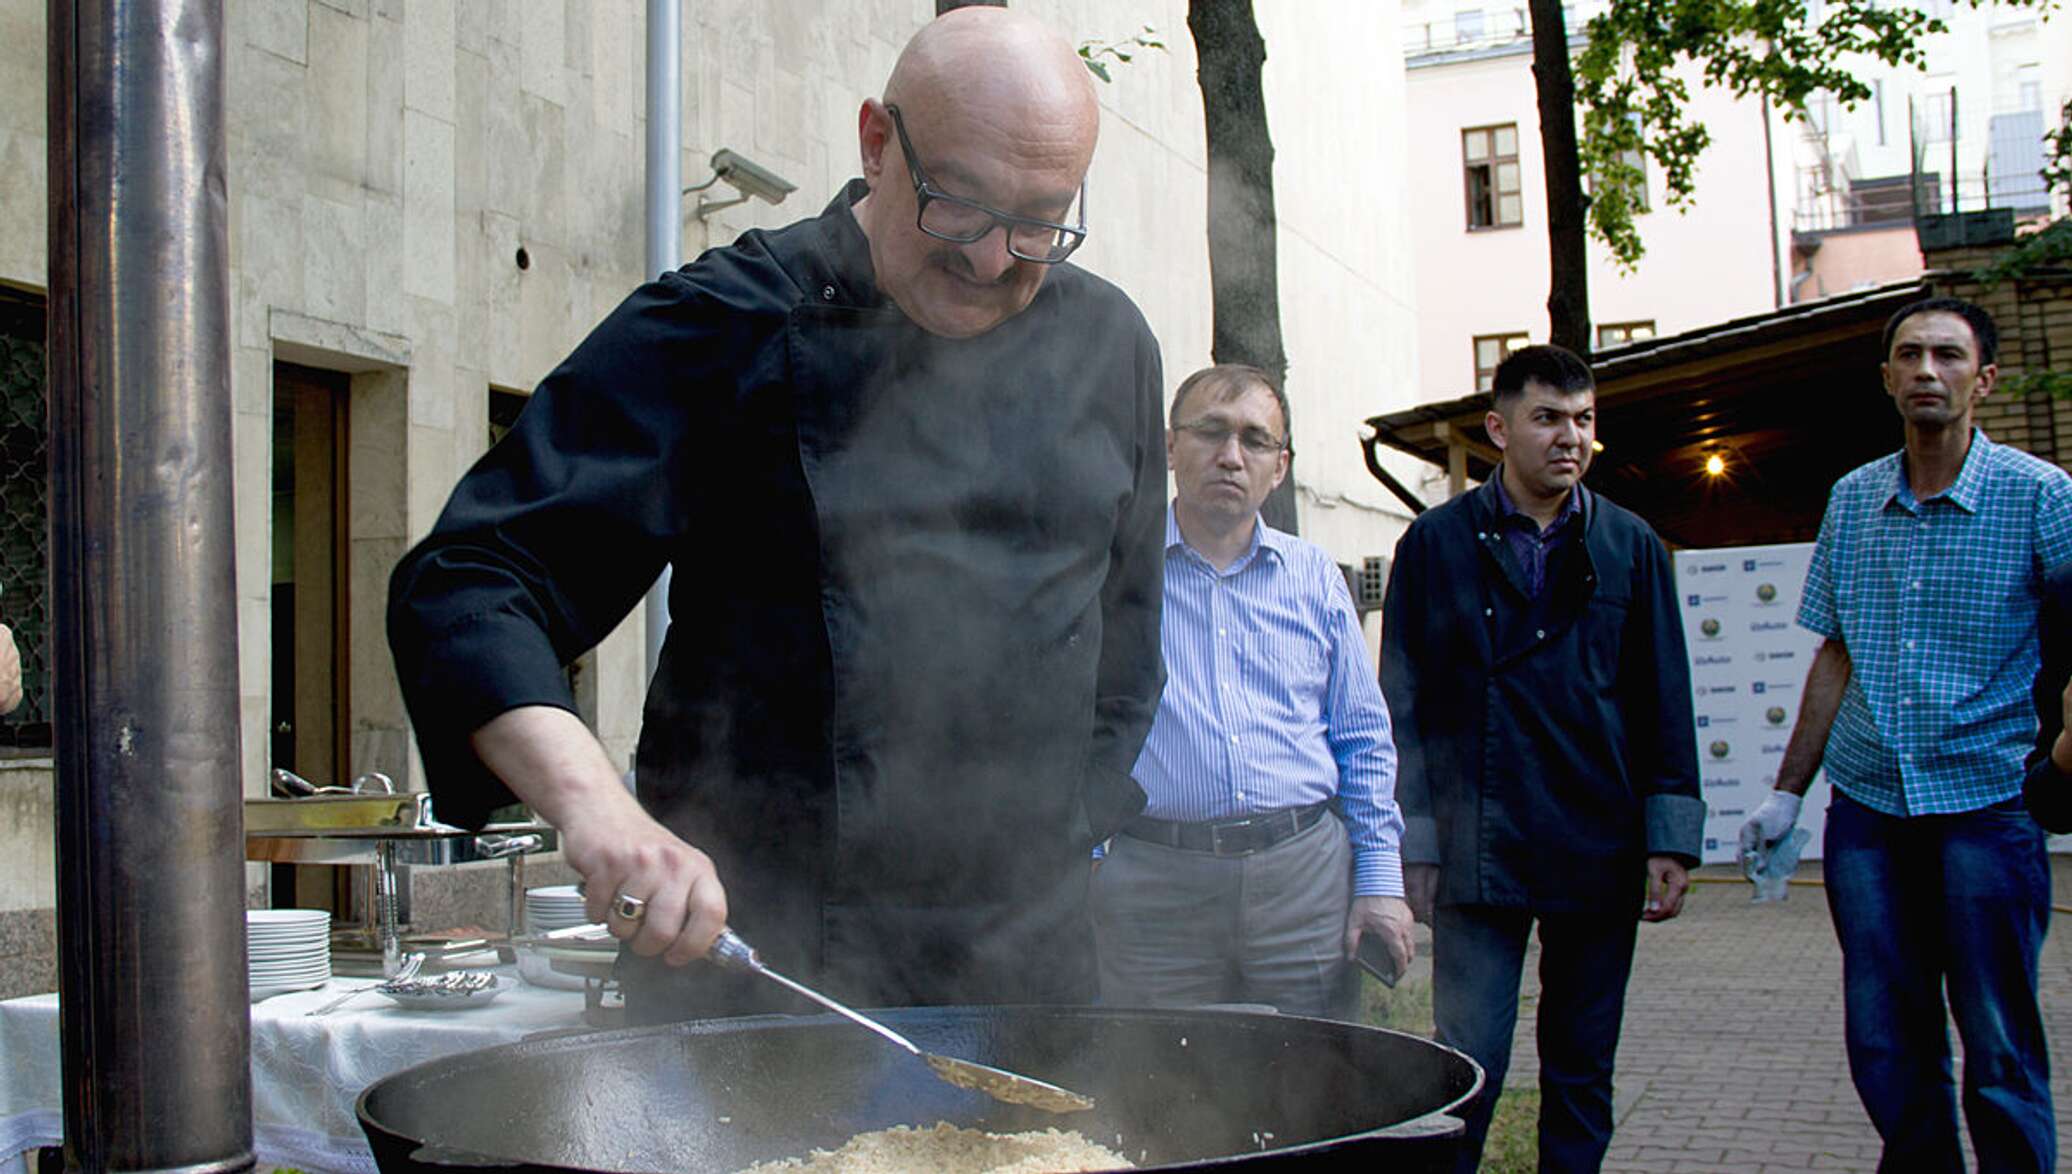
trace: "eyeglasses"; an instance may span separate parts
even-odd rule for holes
[[[1017,258],[1041,264],[1053,264],[1065,260],[1086,238],[1085,184],[1083,179],[1078,196],[1079,220],[1077,227],[1003,212],[980,203],[945,193],[934,186],[920,165],[896,105],[887,104],[915,188],[917,207],[917,227],[929,236],[957,244],[977,243],[998,227],[1005,230],[1009,252]]]
[[[1236,430],[1214,420],[1197,420],[1175,425],[1176,430],[1190,434],[1213,450],[1219,450],[1235,435],[1244,451],[1256,456],[1273,456],[1284,448],[1286,442],[1261,428],[1253,427]]]

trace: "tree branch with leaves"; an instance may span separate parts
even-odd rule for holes
[[[1660,168],[1666,205],[1683,211],[1693,203],[1696,165],[1712,136],[1690,113],[1690,74],[1741,97],[1765,97],[1788,118],[1801,118],[1814,94],[1830,93],[1847,109],[1872,96],[1872,88],[1848,69],[1849,58],[1862,55],[1893,65],[1925,66],[1922,37],[1947,30],[1943,22],[1918,10],[1874,0],[1833,0],[1816,8],[1797,0],[1617,0],[1587,24],[1587,41],[1575,63],[1577,99],[1583,115],[1578,157],[1592,196],[1586,201],[1590,232],[1606,245],[1617,263],[1629,272],[1646,252],[1633,214],[1646,177],[1635,163],[1643,154]]]

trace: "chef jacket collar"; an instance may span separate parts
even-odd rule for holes
[[[818,217],[824,230],[820,235],[821,246],[805,254],[809,270],[798,275],[810,302],[876,309],[888,303],[876,284],[869,243],[853,211],[853,206],[869,194],[868,184],[861,178],[851,178]]]

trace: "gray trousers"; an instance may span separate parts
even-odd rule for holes
[[[1352,861],[1343,822],[1331,815],[1293,838],[1251,855],[1222,857],[1117,835],[1092,882],[1091,901],[1103,1004],[1114,1006],[1195,1006],[1226,1003],[1267,1003],[1283,1013],[1351,1020],[1358,1011],[1357,970],[1344,958],[1343,935],[1351,899]]]

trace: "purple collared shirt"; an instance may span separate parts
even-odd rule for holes
[[[1506,543],[1525,575],[1532,595],[1536,598],[1544,592],[1549,557],[1577,528],[1570,524],[1580,515],[1580,494],[1572,487],[1554,521],[1542,530],[1535,519],[1518,508],[1508,494],[1499,469],[1492,479],[1501,512],[1500,523]]]

